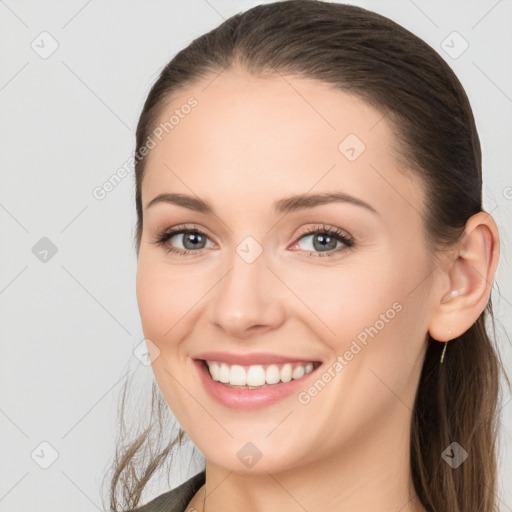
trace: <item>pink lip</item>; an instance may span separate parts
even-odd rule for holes
[[[297,395],[300,391],[305,389],[310,381],[310,376],[316,372],[320,366],[315,366],[312,372],[305,375],[301,378],[285,383],[270,385],[257,389],[249,389],[235,388],[214,380],[211,376],[205,361],[198,359],[194,359],[193,362],[199,374],[201,380],[208,394],[217,402],[226,407],[233,409],[253,410],[262,408],[273,404],[293,394]],[[201,354],[203,355],[211,356],[215,353]],[[272,362],[276,362],[276,356],[273,356]],[[218,360],[217,355],[210,360]],[[261,362],[260,354],[257,361]],[[290,363],[290,358],[285,361]]]
[[[318,362],[313,359],[293,358],[277,354],[263,353],[241,354],[236,354],[225,352],[215,352],[211,351],[199,354],[194,357],[194,359],[198,359],[221,362],[224,362],[231,365],[235,364],[243,366],[247,366],[261,364],[304,362]]]

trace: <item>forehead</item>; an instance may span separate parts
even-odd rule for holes
[[[411,174],[398,171],[399,154],[393,128],[383,114],[355,96],[316,80],[287,75],[255,76],[244,71],[230,70],[192,85],[173,97],[161,112],[156,126],[167,126],[148,157],[142,189],[143,205],[147,204],[153,196],[163,192],[177,192],[196,195],[213,204],[223,201],[222,193],[244,208],[258,207],[294,193],[342,190],[362,198],[373,198],[378,207],[401,198],[401,206],[412,207],[405,197],[420,201],[422,196],[421,183]],[[237,190],[237,197],[228,196],[232,190]]]

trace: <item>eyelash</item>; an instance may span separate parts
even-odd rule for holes
[[[325,253],[309,253],[307,257],[332,257],[342,251],[353,248],[356,245],[354,239],[337,228],[329,227],[322,225],[322,227],[312,229],[300,234],[294,244],[307,236],[317,234],[325,234],[338,240],[346,246],[344,247],[332,250]],[[166,246],[167,241],[177,234],[186,234],[190,233],[197,234],[208,237],[204,232],[194,227],[185,226],[177,226],[169,230],[163,231],[156,235],[153,243],[160,247],[164,247],[167,252],[171,252],[182,256],[186,256],[191,253],[199,253],[203,249],[195,250],[183,250],[170,246]]]

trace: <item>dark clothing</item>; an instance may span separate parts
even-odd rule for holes
[[[136,508],[129,512],[185,512],[189,502],[200,488],[205,482],[205,472],[204,470],[175,488],[158,496],[146,504]]]

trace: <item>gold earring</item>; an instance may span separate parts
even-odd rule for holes
[[[441,356],[440,363],[443,363],[446,350],[447,346],[447,345],[450,340],[447,340],[443,349]],[[450,329],[448,332],[448,333],[451,337],[452,332]]]

